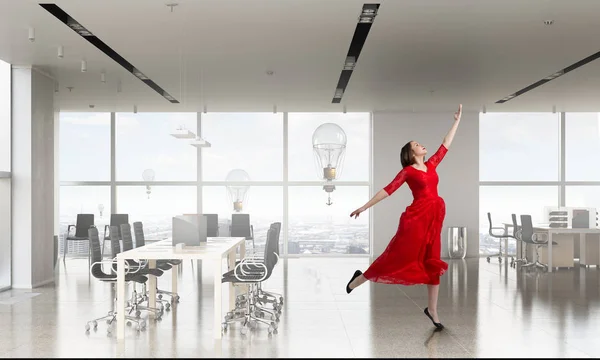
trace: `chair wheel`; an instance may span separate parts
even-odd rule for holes
[[[127,321],[126,324],[127,326],[131,326],[132,322],[131,324],[131,321]]]
[[[486,259],[488,263],[492,260],[490,259],[492,258],[488,257]]]
[[[92,324],[94,328],[97,328],[98,324],[96,320],[95,319],[92,323]]]
[[[90,328],[90,327],[89,323],[86,323],[85,328],[86,332],[89,332]]]
[[[135,316],[139,318],[141,315],[141,311],[137,310],[139,311],[136,311]]]

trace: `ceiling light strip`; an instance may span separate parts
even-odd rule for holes
[[[358,19],[354,34],[347,54],[340,75],[334,94],[332,101],[335,104],[340,103],[355,67],[370,30],[378,11],[380,4],[364,4]]]
[[[157,84],[145,75],[135,67],[86,28],[69,15],[56,4],[48,3],[38,4],[55,17],[89,42],[143,82],[171,103],[179,103],[179,101],[169,94]]]
[[[600,51],[581,60],[542,79],[496,102],[498,104],[502,104],[536,88],[560,77],[589,63],[600,58]]]

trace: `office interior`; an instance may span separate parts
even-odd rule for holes
[[[598,2],[548,0],[487,2],[431,0],[427,1],[290,0],[56,1],[7,0],[0,14],[0,355],[4,357],[420,357],[599,357],[595,331],[600,324],[600,228],[600,171],[595,160],[600,151],[600,122],[597,31]],[[441,279],[438,312],[446,329],[436,332],[422,312],[427,305],[426,287],[368,283],[346,295],[345,285],[356,269],[364,270],[387,246],[412,195],[407,185],[354,220],[348,215],[390,182],[400,170],[400,147],[412,139],[436,150],[451,125],[458,104],[463,104],[462,120],[451,148],[439,168],[439,193],[446,203],[441,255],[450,267]]]

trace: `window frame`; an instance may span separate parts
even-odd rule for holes
[[[112,213],[118,213],[117,187],[130,186],[197,186],[197,212],[202,214],[202,192],[204,186],[227,186],[227,181],[204,181],[202,177],[202,148],[198,148],[196,152],[197,170],[197,179],[193,181],[154,181],[149,183],[142,181],[128,181],[116,179],[116,113],[111,111],[111,137],[110,152],[111,176],[109,181],[60,181],[60,186],[110,186],[111,192],[111,201],[110,205]],[[369,254],[288,254],[289,206],[289,186],[322,186],[323,182],[319,180],[311,181],[288,181],[289,155],[289,131],[288,112],[283,112],[283,152],[282,156],[283,164],[282,180],[272,181],[251,181],[246,184],[254,187],[263,186],[281,186],[283,190],[283,218],[281,234],[283,238],[283,246],[282,257],[289,257],[368,257],[372,256],[373,240],[372,211],[369,215]],[[369,143],[369,158],[368,167],[369,179],[365,181],[345,181],[341,180],[334,182],[338,186],[369,186],[369,195],[373,196],[373,143],[372,138],[373,130],[373,114],[369,112],[369,131],[367,135]],[[197,112],[197,123],[198,135],[202,137],[202,113]]]

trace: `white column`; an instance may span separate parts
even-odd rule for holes
[[[54,158],[55,150],[54,146],[55,118],[57,114],[54,108],[54,80],[47,75],[31,67],[12,67],[12,74],[12,184],[13,188],[12,227],[13,234],[12,247],[12,274],[13,288],[31,288],[52,282],[54,278],[53,256],[54,252],[54,199],[55,195],[54,180]]]

